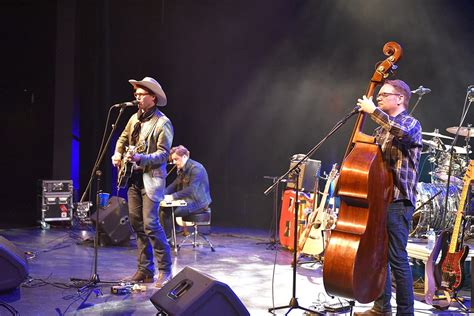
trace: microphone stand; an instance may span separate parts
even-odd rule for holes
[[[102,162],[115,130],[118,122],[122,114],[125,107],[121,107],[118,115],[115,121],[104,145],[104,142],[106,131],[104,132],[101,145],[99,149],[98,156],[95,163],[87,186],[81,198],[80,202],[84,201],[86,193],[90,188],[94,175],[97,179],[96,196],[96,210],[95,217],[96,221],[95,226],[94,249],[93,274],[88,280],[71,277],[70,281],[88,281],[85,285],[78,289],[78,293],[82,293],[86,290],[89,289],[93,290],[97,288],[97,284],[101,282],[97,272],[99,239],[99,224],[100,216],[99,218],[100,204],[100,194],[102,193],[101,184],[101,180],[102,172],[98,168]],[[112,106],[109,109],[105,127],[107,130],[107,128],[111,112],[111,110],[116,107]],[[86,296],[88,298],[90,294]]]
[[[419,94],[418,97],[418,98],[415,104],[412,108],[412,109],[409,114],[409,115],[413,115],[412,114],[421,100],[423,96],[423,94]]]
[[[109,145],[113,134],[114,134],[117,124],[119,121],[125,108],[126,107],[121,107],[118,115],[115,121],[112,125],[112,129],[109,134],[106,142],[104,146],[104,141],[109,120],[111,112],[111,110],[116,107],[112,105],[109,109],[105,126],[105,128],[101,143],[96,160],[93,167],[88,183],[79,202],[83,202],[86,194],[90,189],[91,184],[95,174],[103,160],[104,156]]]
[[[295,217],[294,222],[293,247],[294,245],[293,254],[293,269],[292,292],[292,296],[288,305],[269,308],[268,311],[271,313],[276,310],[287,308],[289,309],[286,315],[293,309],[299,309],[319,315],[323,315],[325,314],[300,306],[296,297],[296,289],[297,249],[298,245],[297,238],[298,225],[299,197],[299,174],[300,170],[299,166],[315,153],[320,148],[323,143],[346,123],[348,119],[354,115],[359,113],[359,107],[356,107],[340,121],[336,123],[326,136],[308,152],[305,156],[286,172],[277,179],[274,182],[271,186],[264,191],[264,195],[268,195],[271,191],[275,189],[278,184],[283,181],[283,179],[290,175],[294,175],[296,180],[295,185],[295,192],[296,196],[294,206],[294,211]]]
[[[474,96],[470,94],[472,89],[468,88],[464,104],[460,122],[457,128],[455,136],[451,144],[450,151],[450,156],[448,172],[448,176],[446,184],[446,189],[444,213],[442,215],[442,220],[441,227],[444,227],[448,208],[448,203],[450,183],[452,171],[452,166],[454,151],[455,150],[454,146],[457,141],[459,134],[461,128],[463,124],[469,110],[472,102],[474,101]],[[467,100],[469,102],[466,107]]]
[[[273,222],[275,226],[270,228],[271,229],[271,233],[270,240],[267,242],[257,242],[256,245],[264,244],[268,246],[265,248],[272,250],[276,249],[277,245],[280,242],[277,240],[278,232],[278,204],[279,188],[277,183],[277,186],[275,190],[274,189],[273,204],[274,212],[273,216],[274,222],[272,219],[272,224]],[[273,181],[274,184],[277,181],[278,177],[272,176],[264,176],[265,179],[269,179]]]

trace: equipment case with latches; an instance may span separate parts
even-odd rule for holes
[[[41,187],[42,192],[41,201],[41,222],[43,223],[51,221],[72,221],[73,201],[73,185],[72,180],[43,180]]]

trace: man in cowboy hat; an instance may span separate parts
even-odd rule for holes
[[[171,264],[171,249],[159,220],[159,205],[164,196],[166,173],[166,166],[173,138],[173,128],[170,121],[158,108],[167,105],[167,98],[160,84],[154,79],[146,76],[142,81],[129,80],[134,89],[134,95],[138,104],[138,111],[130,119],[117,141],[112,161],[114,166],[121,167],[123,156],[125,163],[135,163],[128,185],[128,194],[129,217],[131,225],[137,236],[138,260],[138,267],[136,273],[127,281],[153,283],[155,273],[154,256],[156,257],[159,273],[157,279],[156,287],[161,287],[172,278]],[[136,146],[138,153],[126,149],[131,146]]]

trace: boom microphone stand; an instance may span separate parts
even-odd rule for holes
[[[287,315],[292,309],[300,309],[320,315],[325,315],[316,311],[300,306],[296,297],[296,288],[297,250],[298,244],[296,236],[298,230],[299,192],[298,184],[300,167],[299,166],[315,153],[327,139],[346,123],[348,119],[354,115],[359,113],[359,107],[356,107],[333,127],[327,135],[317,144],[299,161],[291,168],[277,179],[263,194],[268,195],[273,189],[289,175],[295,175],[296,182],[295,183],[295,191],[296,195],[294,207],[295,207],[294,234],[293,247],[294,245],[293,254],[293,269],[292,296],[288,305],[270,308],[268,309],[269,313],[279,309],[290,308],[286,314]]]
[[[271,228],[271,232],[270,241],[268,242],[260,242],[256,243],[257,245],[261,244],[265,244],[268,246],[265,248],[272,250],[276,249],[277,245],[280,242],[277,240],[278,232],[278,198],[279,192],[278,183],[277,186],[275,190],[274,189],[273,204],[274,212],[273,216],[274,222],[272,219],[272,224],[273,222],[275,226]],[[269,179],[273,181],[274,184],[277,181],[278,177],[270,176],[264,176],[265,179]]]
[[[123,103],[119,105],[120,106],[120,110],[104,145],[104,142],[111,111],[112,109],[117,107],[117,105],[109,107],[109,109],[104,132],[101,145],[99,149],[98,156],[94,165],[89,181],[80,201],[81,203],[85,199],[86,193],[90,188],[94,176],[97,176],[96,201],[96,209],[95,216],[96,216],[94,244],[94,254],[93,273],[89,280],[86,280],[78,278],[70,278],[71,281],[87,281],[87,284],[80,288],[77,292],[82,293],[88,289],[95,289],[100,280],[97,270],[98,257],[99,235],[99,225],[100,197],[100,193],[102,193],[101,184],[101,180],[102,172],[98,168],[102,162],[115,130],[118,122],[127,104]]]

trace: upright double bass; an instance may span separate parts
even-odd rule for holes
[[[386,226],[386,213],[393,194],[393,182],[392,175],[387,164],[383,161],[381,149],[373,136],[363,134],[362,129],[366,114],[362,112],[358,116],[341,168],[337,193],[340,198],[340,205],[337,223],[335,228],[332,232],[324,257],[323,280],[326,291],[330,294],[356,300],[361,303],[368,303],[375,300],[383,291],[385,284],[387,269],[387,246],[388,240]],[[387,42],[383,48],[383,53],[388,57],[377,65],[367,89],[366,97],[373,96],[376,86],[382,84],[389,74],[391,70],[396,68],[395,64],[402,56],[402,47],[397,42]]]

